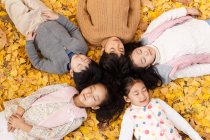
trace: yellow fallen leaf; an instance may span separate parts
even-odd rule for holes
[[[17,74],[18,74],[16,69],[13,69],[10,74],[12,74],[10,75],[14,77],[17,76]]]

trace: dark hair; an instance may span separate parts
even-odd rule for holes
[[[124,45],[125,47],[125,56],[130,56],[134,49],[138,48],[139,47],[143,46],[143,43],[140,41],[136,42],[131,42]]]
[[[76,87],[79,91],[80,92],[85,88],[90,85],[95,84],[101,80],[102,75],[102,71],[98,64],[95,61],[91,60],[91,61],[88,68],[87,69],[80,72],[73,72],[73,78],[76,85]]]
[[[104,77],[108,77],[110,78],[106,78],[109,82],[117,84],[118,86],[120,85],[120,81],[125,77],[129,75],[130,71],[129,66],[129,59],[123,55],[119,56],[116,54],[112,53],[108,54],[109,53],[104,52],[100,59],[100,60],[99,64],[103,71],[103,73]]]
[[[134,84],[138,82],[142,82],[144,85],[144,82],[143,81],[139,79],[135,79],[135,78],[128,76],[130,77],[126,77],[123,81],[122,83],[123,89],[122,87],[123,91],[122,89],[123,93],[122,91],[123,96],[128,96],[128,95],[130,91],[130,90]],[[148,90],[148,89],[146,86],[147,90]]]
[[[130,56],[134,49],[135,49],[142,46],[142,44],[139,40],[139,42],[133,42],[126,44],[125,45],[126,54],[125,54],[128,59],[129,57],[130,72],[132,77],[142,79],[142,80],[147,88],[149,89],[153,89],[162,85],[162,79],[158,72],[156,68],[152,65],[148,68],[144,68],[138,67],[132,63],[131,58],[130,60]]]
[[[111,84],[107,83],[106,81],[102,81],[103,85],[106,86],[107,92],[108,90],[108,95],[106,100],[100,105],[100,109],[94,111],[96,114],[96,118],[99,122],[99,126],[100,125],[104,123],[110,123],[110,122],[115,120],[120,116],[124,109],[125,103],[125,102],[122,96],[119,95],[119,90],[118,86]]]

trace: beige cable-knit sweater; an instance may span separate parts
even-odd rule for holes
[[[124,42],[122,43],[126,43],[132,40],[138,26],[140,18],[140,0],[78,0],[77,11],[77,19],[78,23],[83,35],[89,43],[90,43],[94,45],[100,46],[103,40],[108,38],[111,37],[115,36],[119,38]]]
[[[13,133],[16,139],[17,140],[56,140],[59,138],[63,137],[80,126],[83,123],[84,119],[82,118],[76,118],[72,121],[70,121],[62,125],[56,127],[50,128],[38,126],[39,122],[47,118],[58,110],[65,105],[69,103],[65,102],[57,103],[45,103],[34,106],[31,106],[31,104],[41,97],[51,93],[62,89],[63,88],[68,87],[68,85],[66,84],[56,84],[58,85],[53,85],[47,86],[36,91],[31,95],[24,98],[19,98],[4,102],[5,112],[5,116],[7,120],[8,120],[11,115],[14,114],[17,109],[17,105],[25,109],[26,110],[24,114],[23,113],[23,118],[25,122],[33,126],[30,132],[28,133],[20,129],[16,129]],[[73,111],[71,112],[73,117],[75,115]]]

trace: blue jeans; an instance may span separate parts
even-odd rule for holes
[[[206,20],[205,20],[210,26],[210,19]]]

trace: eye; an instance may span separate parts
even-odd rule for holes
[[[94,95],[93,98],[96,103],[96,99]]]
[[[110,48],[110,52],[112,53],[116,50],[114,48]]]
[[[134,92],[134,96],[135,94],[137,96],[139,93],[136,89]]]
[[[77,67],[80,68],[81,66],[81,64],[78,64]]]
[[[119,49],[120,52],[124,52],[124,49],[122,48]]]
[[[142,92],[148,91],[147,90],[145,86],[142,90]]]

